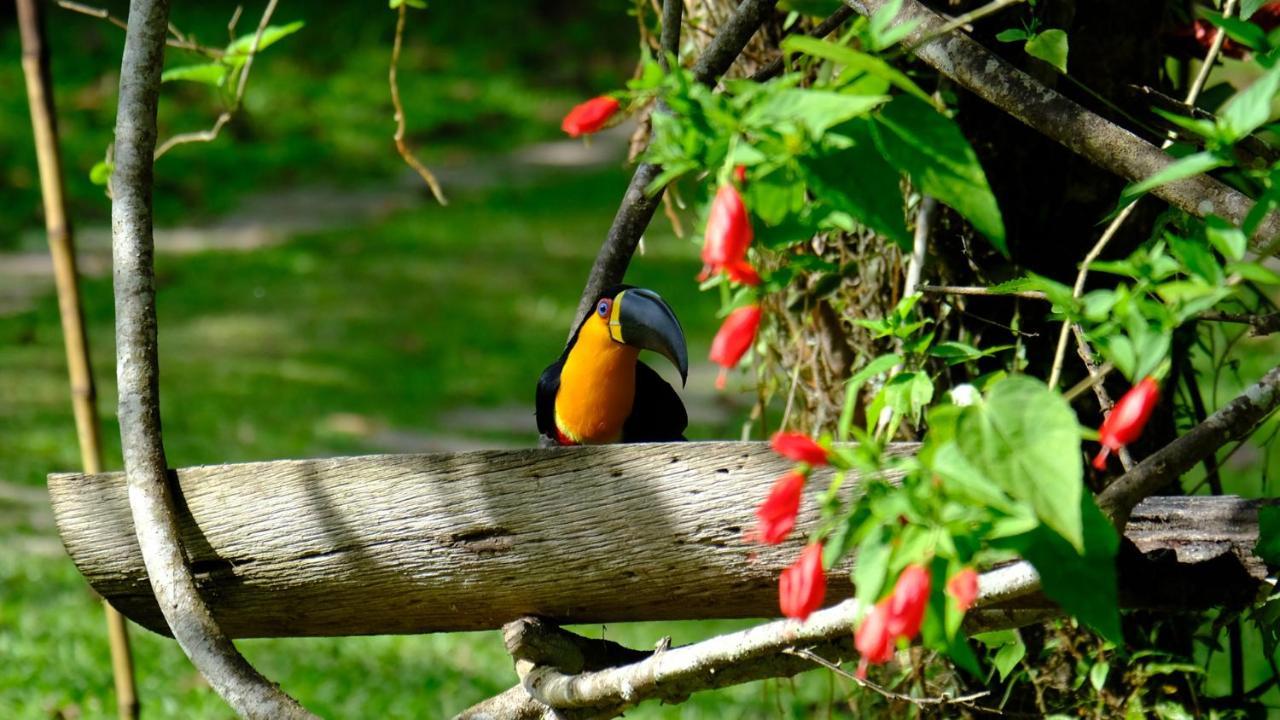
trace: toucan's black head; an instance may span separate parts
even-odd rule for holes
[[[574,337],[574,343],[588,321],[606,322],[610,338],[615,342],[659,353],[672,362],[678,370],[683,383],[687,380],[688,360],[686,341],[680,323],[671,307],[654,291],[627,285],[616,285],[606,289],[580,323]]]

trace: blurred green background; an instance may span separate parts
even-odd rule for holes
[[[625,130],[585,143],[562,140],[558,120],[574,102],[624,84],[636,59],[636,21],[624,3],[437,3],[410,14],[400,78],[411,143],[444,182],[451,204],[440,208],[395,153],[386,73],[396,15],[382,3],[281,3],[272,24],[305,20],[304,28],[256,59],[243,108],[214,143],[179,146],[156,163],[156,197],[163,412],[169,462],[175,466],[262,459],[533,444],[532,389],[539,370],[559,354],[586,273],[626,186]],[[60,547],[42,488],[47,472],[79,468],[55,298],[52,293],[13,5],[0,9],[0,390],[0,718],[102,718],[115,716],[102,611]],[[327,717],[440,718],[506,688],[516,679],[497,632],[426,636],[245,641],[239,644],[252,662],[311,709]],[[120,468],[113,362],[108,200],[88,175],[111,141],[123,34],[117,27],[46,4],[70,212],[79,237],[84,296],[110,468]],[[681,314],[695,360],[704,358],[715,326],[716,298],[696,292],[697,247],[658,219],[628,280],[660,291]],[[133,640],[145,717],[228,718],[232,715],[170,641],[135,628]],[[635,717],[802,717],[842,696],[828,675],[812,674],[797,681],[759,683],[697,697],[683,708],[645,707]],[[696,438],[737,435],[746,401],[714,393],[710,368],[696,363],[686,394]],[[221,109],[215,92],[193,83],[167,83],[160,105],[160,138],[208,127]],[[680,644],[744,623],[677,623],[582,628],[642,648],[669,634]],[[174,3],[172,21],[206,45],[224,45],[234,3]],[[250,32],[265,3],[247,3],[237,31]],[[199,62],[191,54],[169,50],[168,66]],[[124,2],[103,5],[119,18],[127,14]]]

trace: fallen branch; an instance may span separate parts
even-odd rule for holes
[[[119,422],[129,490],[129,504],[149,580],[167,622],[180,646],[203,676],[237,713],[249,718],[313,718],[299,704],[254,670],[224,635],[198,593],[179,540],[160,427],[152,205],[153,165],[158,100],[169,9],[167,0],[135,0],[131,3],[120,77],[112,210]]]
[[[1088,110],[1029,76],[964,34],[954,32],[917,47],[915,55],[942,74],[1036,130],[1105,169],[1132,182],[1145,179],[1171,165],[1173,159],[1144,139]],[[1199,218],[1212,213],[1239,225],[1255,201],[1205,174],[1158,186],[1152,194]],[[947,22],[917,0],[905,0],[896,22],[917,22],[903,42],[908,45],[932,34]],[[1251,240],[1254,249],[1265,249],[1273,239],[1280,238],[1280,214],[1270,213]],[[867,16],[890,4],[890,0],[844,0],[859,13]]]
[[[661,166],[641,162],[636,168],[606,237],[592,266],[569,330],[570,338],[579,320],[607,287],[621,283],[639,241],[661,202],[663,189],[647,195],[646,190],[661,173]],[[710,86],[729,68],[753,35],[773,11],[778,0],[743,0],[694,64],[691,70],[697,82]]]

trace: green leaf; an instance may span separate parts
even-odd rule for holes
[[[1247,239],[1243,231],[1226,220],[1215,215],[1209,215],[1205,220],[1206,237],[1225,258],[1232,261],[1238,261],[1242,259],[1247,246]]]
[[[1018,632],[1014,630],[1003,630],[973,635],[973,639],[980,641],[988,648],[999,648],[992,661],[1003,682],[1025,655],[1026,648]]]
[[[103,160],[96,163],[91,169],[89,173],[89,179],[94,185],[105,186],[109,183],[110,178],[114,170],[114,163]]]
[[[1013,42],[1027,39],[1031,37],[1027,31],[1019,28],[1010,28],[1000,32],[995,36],[998,41],[1003,42]]]
[[[253,47],[257,34],[256,29],[254,32],[241,36],[228,45],[225,50],[222,62],[234,66],[239,66],[246,60]],[[304,27],[305,22],[300,20],[281,26],[270,25],[263,29],[257,50],[260,52],[286,37],[297,32]]]
[[[1272,102],[1280,86],[1280,63],[1278,63],[1256,80],[1250,86],[1230,100],[1219,113],[1220,120],[1227,136],[1234,140],[1243,138],[1268,121],[1271,115]]]
[[[892,552],[888,528],[882,526],[867,535],[859,546],[853,573],[853,578],[858,600],[866,608],[875,603],[884,588],[889,562]]]
[[[1028,39],[1024,47],[1025,51],[1032,56],[1049,63],[1063,73],[1067,73],[1068,39],[1066,32],[1060,29],[1048,29]]]
[[[1255,547],[1255,553],[1270,567],[1280,567],[1280,506],[1272,505],[1262,505],[1258,510],[1259,539]]]
[[[994,544],[1011,546],[1034,566],[1040,576],[1045,594],[1069,612],[1113,642],[1122,642],[1118,605],[1115,558],[1119,543],[1118,537],[1110,522],[1097,507],[1090,493],[1081,495],[1078,507],[1083,523],[1084,553],[1078,552],[1057,533],[1044,526],[1024,535]]]
[[[1280,275],[1273,270],[1258,263],[1252,262],[1229,263],[1225,269],[1230,274],[1237,274],[1250,281],[1263,284],[1274,285],[1280,284]]]
[[[1101,692],[1106,682],[1110,667],[1107,661],[1095,663],[1090,670],[1089,676],[1090,684],[1096,692]]]
[[[852,423],[860,388],[868,380],[881,373],[886,372],[903,361],[898,354],[889,354],[877,357],[857,372],[847,381],[844,405],[840,416],[837,436],[840,441],[847,440]]]
[[[1075,414],[1063,398],[1038,380],[1025,376],[1010,376],[993,385],[984,402],[964,408],[957,425],[956,442],[970,463],[984,470],[989,479],[1015,499],[1030,502],[1038,517],[1079,552],[1084,550],[1082,523],[1079,511],[1083,487],[1083,473],[1080,455],[1080,435]]]
[[[906,228],[899,172],[886,162],[874,146],[868,121],[856,120],[841,127],[842,133],[850,137],[854,144],[842,150],[800,160],[809,174],[810,191],[819,199],[836,210],[847,213],[868,228],[892,240],[906,251],[911,248],[911,237]]]
[[[831,91],[789,88],[769,95],[760,102],[752,106],[743,119],[744,123],[757,127],[765,127],[785,123],[801,123],[816,137],[821,136],[829,128],[866,113],[890,100],[887,95],[851,95]]]
[[[876,76],[932,105],[934,100],[906,75],[879,58],[853,49],[846,46],[804,35],[791,35],[783,40],[781,47],[784,52],[802,52],[808,55],[834,62],[856,71]]]
[[[427,9],[427,4],[425,0],[389,0],[389,7],[392,9],[397,9],[402,6],[420,9]]]
[[[1180,158],[1148,178],[1125,188],[1121,195],[1119,205],[1124,206],[1153,189],[1165,184],[1207,172],[1228,164],[1215,153],[1201,152]]]
[[[1239,7],[1239,17],[1243,20],[1247,20],[1263,5],[1269,0],[1241,0]]]
[[[937,112],[929,105],[911,96],[898,96],[884,106],[876,116],[872,131],[879,149],[891,164],[907,172],[919,190],[950,206],[966,218],[1003,254],[1007,254],[1004,228],[999,208],[975,153],[953,121]]]
[[[1223,271],[1217,260],[1204,242],[1193,239],[1188,239],[1169,233],[1166,238],[1174,255],[1178,258],[1189,273],[1200,278],[1210,285],[1217,285],[1224,280]]]
[[[229,72],[229,67],[221,63],[207,63],[203,64],[181,66],[167,69],[162,72],[161,78],[162,82],[179,81],[190,81],[217,87],[222,86]]]

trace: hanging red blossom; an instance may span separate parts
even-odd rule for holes
[[[861,656],[857,672],[857,677],[865,679],[867,670],[869,664],[882,664],[892,659],[895,648],[895,640],[888,628],[887,603],[883,601],[874,605],[864,617],[855,634],[855,647]]]
[[[771,447],[777,453],[793,461],[806,463],[812,466],[828,465],[829,459],[828,451],[808,436],[802,433],[781,431],[774,434],[771,440]]]
[[[901,572],[887,603],[887,625],[890,633],[896,638],[913,639],[919,632],[928,602],[931,582],[928,571],[921,565],[910,565]]]
[[[724,389],[727,379],[727,372],[736,366],[753,344],[761,318],[761,308],[753,304],[736,309],[726,318],[713,340],[709,359],[722,367],[715,385],[719,389]]]
[[[1133,442],[1139,437],[1159,400],[1160,390],[1157,381],[1151,377],[1146,377],[1130,390],[1116,403],[1111,412],[1105,419],[1099,430],[1100,441],[1102,448],[1093,460],[1093,466],[1100,471],[1105,471],[1108,454]]]
[[[734,171],[734,177],[738,185],[745,187],[747,180],[747,170],[745,166],[740,164],[735,166]]]
[[[965,612],[972,606],[978,595],[978,573],[972,568],[964,568],[951,577],[948,581],[946,587],[947,592],[955,599],[961,612]]]
[[[776,480],[767,498],[756,510],[758,524],[753,537],[766,544],[776,544],[784,540],[794,527],[806,478],[805,473],[793,469]]]
[[[823,547],[821,543],[814,543],[806,547],[794,564],[782,571],[779,582],[780,610],[785,617],[803,620],[820,607],[825,597],[826,579],[822,564]]]
[[[710,208],[701,256],[704,266],[698,280],[704,280],[720,271],[726,273],[731,281],[751,286],[759,285],[760,277],[746,259],[747,250],[753,240],[753,232],[747,212],[740,195],[734,185],[726,183],[719,188]]]
[[[601,96],[586,101],[572,108],[562,121],[561,129],[571,137],[577,137],[598,132],[606,125],[608,121],[620,108],[620,104],[617,99],[607,96]]]

